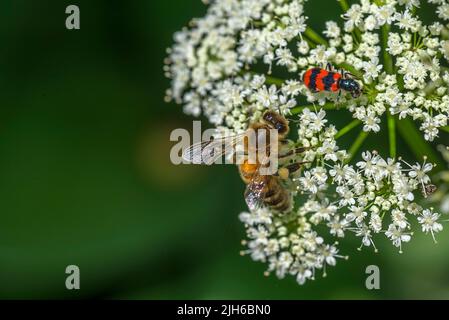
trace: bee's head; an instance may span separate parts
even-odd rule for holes
[[[276,112],[272,111],[266,111],[263,115],[263,121],[269,125],[271,127],[277,130],[280,135],[285,135],[288,133],[289,129],[288,123],[286,119]]]

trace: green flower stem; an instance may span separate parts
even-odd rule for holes
[[[304,40],[308,43],[309,47],[313,49],[317,47],[317,44],[308,38],[304,36],[303,39]]]
[[[443,131],[448,132],[449,134],[449,126],[445,126],[445,127],[438,128],[441,129]]]
[[[389,136],[389,145],[390,157],[392,158],[396,158],[397,153],[396,138],[396,122],[394,116],[393,116],[389,113],[387,113],[388,130]]]
[[[269,85],[273,85],[273,84],[277,86],[282,86],[286,80],[284,79],[279,78],[271,76],[265,75],[264,74],[265,79],[265,83]],[[243,76],[247,74],[254,75],[261,75],[258,73],[253,71],[247,70],[243,71],[242,71],[238,74],[241,76]]]
[[[301,113],[303,110],[307,108],[312,110],[317,109],[317,110],[321,109],[326,110],[334,110],[338,108],[332,103],[325,103],[324,105],[320,106],[321,105],[315,106],[316,105],[297,106],[295,107],[290,110],[291,114],[293,115]]]
[[[349,162],[353,159],[354,156],[361,147],[366,139],[368,137],[369,133],[362,130],[350,148],[348,152],[349,154],[349,159],[346,161]]]
[[[388,45],[388,38],[390,30],[390,26],[385,24],[382,28],[382,49],[383,53],[384,65],[385,70],[388,74],[392,74],[394,72],[393,63],[391,56],[386,49],[387,49]]]
[[[316,32],[312,29],[309,27],[307,27],[305,32],[304,33],[305,36],[314,42],[321,45],[328,46],[328,45],[327,41]]]
[[[277,86],[282,86],[286,80],[270,76],[266,75],[265,76],[265,80],[266,84],[273,85],[273,84]]]
[[[346,0],[338,0],[339,3],[343,11],[346,12],[349,8],[349,6]]]
[[[382,46],[384,65],[385,71],[389,74],[393,74],[394,70],[393,61],[391,55],[387,52],[388,42],[388,38],[390,30],[390,26],[386,24],[382,27]],[[389,145],[390,157],[395,158],[397,153],[396,138],[396,121],[394,117],[390,112],[391,111],[387,109],[388,136],[389,134]]]
[[[335,139],[337,139],[343,136],[359,125],[361,122],[360,120],[356,119],[354,120],[340,130],[339,130],[335,136]]]
[[[408,118],[397,121],[398,131],[409,147],[418,159],[422,158],[427,156],[428,160],[433,163],[437,165],[434,172],[439,172],[445,168],[444,162],[434,150],[429,142],[425,141],[422,134],[416,127],[412,120]]]

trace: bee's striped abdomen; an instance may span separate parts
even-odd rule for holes
[[[282,212],[287,211],[290,207],[290,197],[289,193],[281,184],[277,177],[270,177],[269,186],[268,185],[269,192],[266,193],[264,199],[264,203],[273,209]]]

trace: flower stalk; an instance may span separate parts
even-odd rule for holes
[[[417,159],[421,159],[425,157],[432,163],[436,164],[435,172],[438,172],[444,169],[444,163],[428,142],[425,141],[420,133],[416,127],[410,119],[403,119],[397,122],[399,131],[402,137],[405,141],[408,146],[413,152]]]
[[[389,149],[390,157],[394,159],[395,159],[397,155],[396,136],[396,121],[394,117],[394,116],[389,113],[387,113],[387,123],[388,127],[389,143]]]
[[[361,124],[361,121],[357,119],[354,120],[340,130],[339,130],[335,136],[335,139],[337,139],[343,136],[348,133]]]
[[[281,86],[284,84],[285,80],[275,77],[274,77],[270,75],[265,75],[265,80],[266,84],[271,85],[275,85],[280,87]]]
[[[329,102],[330,103],[326,103],[323,105],[318,105],[320,106],[313,105],[297,106],[291,109],[290,112],[291,115],[296,115],[302,112],[303,110],[307,109],[316,110],[314,109],[330,110],[334,110],[339,109],[339,106],[333,103]]]
[[[347,12],[349,8],[349,6],[346,0],[338,0],[339,3],[341,7],[344,12]]]
[[[362,146],[367,137],[368,137],[369,133],[365,131],[361,131],[352,145],[348,151],[349,157],[347,161],[348,163],[351,162],[359,150]]]
[[[326,46],[328,46],[328,42],[323,38],[315,31],[312,28],[308,27],[307,27],[304,33],[304,35],[315,43],[318,44]]]

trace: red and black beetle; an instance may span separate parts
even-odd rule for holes
[[[314,93],[323,91],[336,92],[341,92],[343,90],[348,92],[355,98],[359,97],[362,92],[361,88],[358,82],[350,77],[353,75],[347,72],[343,71],[341,73],[332,71],[332,68],[330,64],[328,64],[326,69],[318,68],[312,68],[306,71],[303,76],[303,81],[306,86]]]

